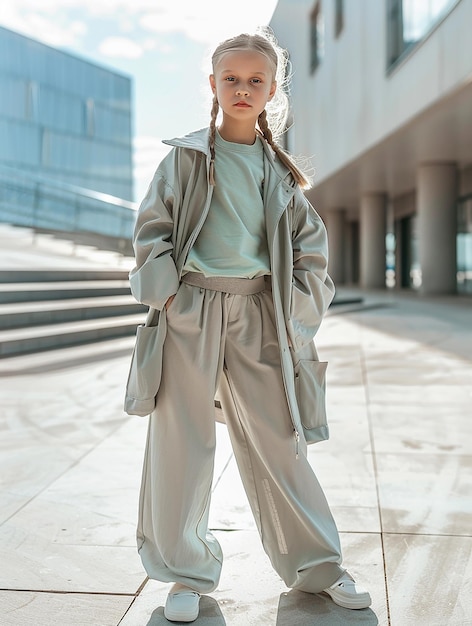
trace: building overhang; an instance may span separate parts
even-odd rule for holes
[[[324,213],[334,208],[344,208],[350,211],[357,211],[361,195],[372,193],[384,193],[390,197],[395,197],[412,192],[416,186],[416,172],[419,165],[426,162],[455,162],[460,170],[472,164],[472,75],[468,81],[464,82],[455,90],[414,117],[404,125],[367,150],[357,156],[343,167],[317,182],[315,176],[314,187],[306,193],[310,201]]]

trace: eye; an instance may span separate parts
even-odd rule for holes
[[[230,82],[234,82],[235,80],[236,79],[232,76],[229,76],[224,79],[224,80]]]
[[[258,78],[254,78],[253,77],[252,82],[256,84],[261,84],[262,82],[262,80]]]

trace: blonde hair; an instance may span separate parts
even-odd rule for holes
[[[259,132],[270,145],[280,160],[289,170],[298,184],[305,189],[311,186],[309,179],[295,163],[292,157],[276,142],[286,130],[286,124],[289,111],[288,87],[289,77],[287,73],[288,54],[278,44],[270,28],[264,28],[253,34],[244,33],[226,40],[219,44],[211,57],[213,72],[221,57],[226,53],[244,50],[254,50],[266,56],[272,66],[274,79],[278,85],[273,97],[259,116],[258,121]],[[216,123],[219,110],[219,104],[215,93],[213,98],[209,136],[210,162],[210,183],[215,185],[214,174]]]

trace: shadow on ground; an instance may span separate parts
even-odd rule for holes
[[[208,596],[202,596],[200,602],[200,608],[199,617],[191,623],[197,626],[226,626],[226,622],[216,600]],[[169,621],[164,616],[164,607],[160,606],[154,610],[146,626],[169,626]],[[178,624],[182,622],[174,622]]]
[[[379,622],[377,616],[370,608],[358,610],[350,610],[338,606],[325,594],[311,594],[293,590],[280,595],[277,615],[276,626],[312,626],[316,622],[316,626],[344,626],[356,624],[361,624],[371,626],[377,626]]]

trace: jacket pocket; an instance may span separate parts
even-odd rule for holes
[[[326,404],[326,374],[327,362],[308,360],[300,360],[295,366],[295,384],[298,408],[305,438],[308,444],[328,439],[329,437],[329,431],[327,423]]]
[[[155,409],[156,397],[161,382],[163,346],[167,329],[166,314],[163,310],[159,315],[158,325],[154,326],[139,325],[137,329],[135,346],[132,354],[130,368],[126,388],[124,407],[124,411],[129,415],[147,416]]]

